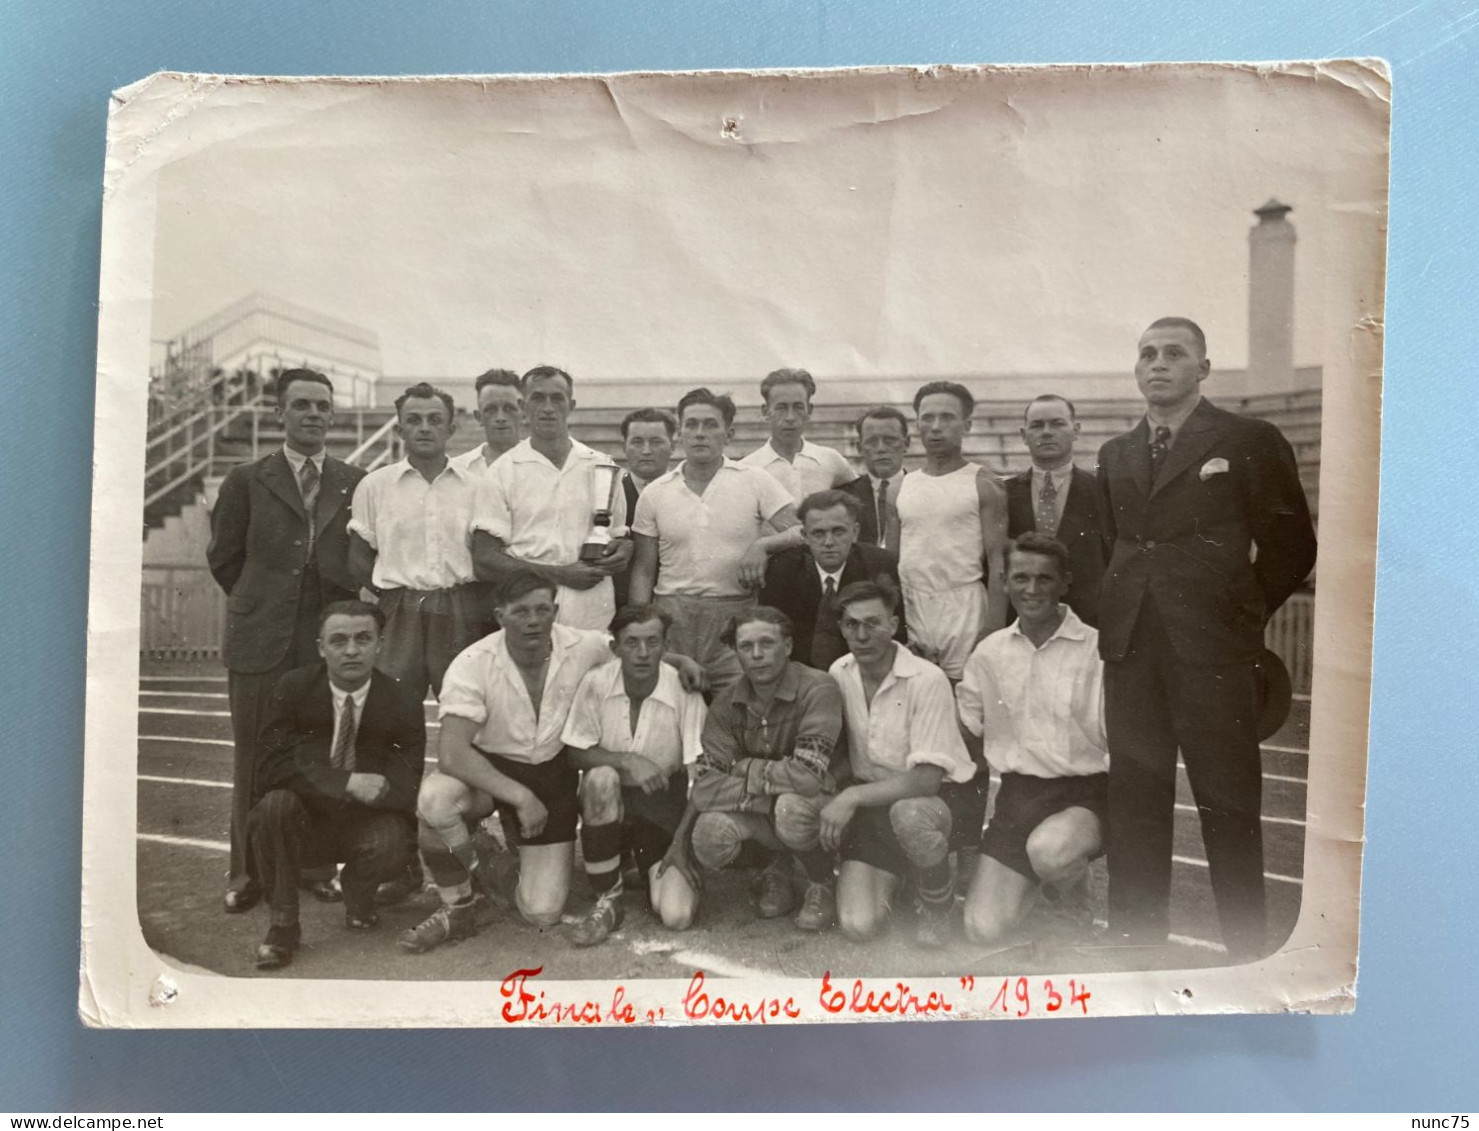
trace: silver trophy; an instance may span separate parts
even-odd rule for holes
[[[616,495],[619,485],[620,468],[610,464],[596,464],[591,469],[591,494],[593,506],[591,531],[580,551],[580,560],[586,562],[596,562],[604,557],[612,539],[609,529],[613,519]]]

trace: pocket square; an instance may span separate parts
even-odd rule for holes
[[[1199,477],[1204,482],[1215,475],[1229,472],[1229,465],[1226,459],[1219,457],[1207,461],[1200,470]]]

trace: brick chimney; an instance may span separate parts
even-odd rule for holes
[[[1293,344],[1295,229],[1286,216],[1293,208],[1272,198],[1254,212],[1259,221],[1249,231],[1249,332],[1247,393],[1283,392],[1295,389]]]

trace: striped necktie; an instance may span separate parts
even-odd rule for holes
[[[330,759],[332,768],[353,772],[355,767],[355,752],[356,724],[353,695],[345,694]]]
[[[889,478],[882,478],[879,484],[876,501],[876,528],[877,532],[876,543],[879,547],[885,547],[887,530],[887,518],[889,507],[888,498]]]
[[[320,471],[312,458],[307,458],[304,462],[299,478],[300,489],[308,522],[309,532],[308,546],[311,555],[316,539],[316,529],[315,512],[320,486]]]

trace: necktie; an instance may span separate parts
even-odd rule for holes
[[[887,518],[889,506],[888,497],[889,478],[883,478],[879,484],[876,500],[876,520],[877,528],[876,545],[883,548],[886,543]]]
[[[333,768],[354,771],[355,763],[354,743],[356,734],[356,725],[353,696],[346,694],[330,759]]]
[[[1152,484],[1157,479],[1162,466],[1168,453],[1171,439],[1171,430],[1166,426],[1162,425],[1155,427],[1153,440],[1150,445],[1150,452]]]
[[[828,575],[824,580],[823,596],[818,608],[813,633],[811,666],[824,671],[846,652],[846,645],[841,635],[837,616],[835,579]]]
[[[309,529],[309,549],[311,553],[316,537],[315,509],[320,487],[320,473],[314,461],[310,458],[305,460],[299,478],[300,491],[302,496]]]
[[[1058,492],[1051,473],[1044,472],[1043,483],[1035,513],[1035,527],[1037,531],[1050,537],[1055,536],[1058,523],[1056,504]]]

